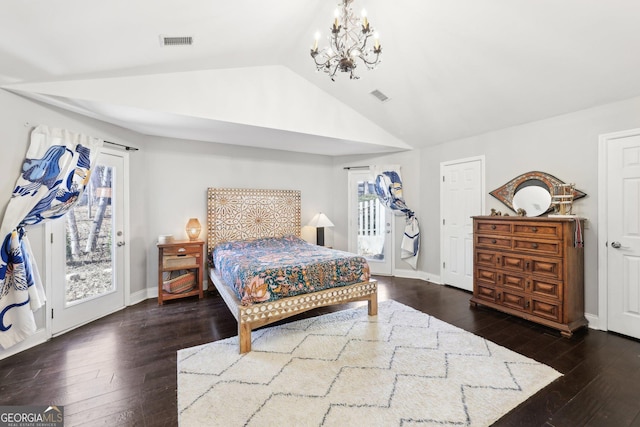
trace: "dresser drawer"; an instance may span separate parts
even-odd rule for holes
[[[515,223],[513,226],[513,230],[514,236],[524,235],[529,236],[537,236],[546,239],[556,239],[561,240],[563,235],[562,230],[562,225],[557,223],[550,224],[538,223]]]
[[[496,271],[486,269],[482,268],[476,268],[476,281],[480,283],[495,285],[497,282],[497,275]]]
[[[515,254],[503,254],[498,257],[498,266],[503,269],[512,271],[523,272],[527,269],[530,264],[527,264],[526,257]]]
[[[478,283],[476,283],[474,287],[474,296],[479,299],[491,302],[496,302],[496,292],[494,287],[488,286]]]
[[[503,306],[523,311],[527,309],[527,300],[523,294],[501,289],[498,292],[498,298],[500,302]]]
[[[483,234],[510,234],[512,231],[512,227],[511,223],[507,223],[502,221],[492,221],[488,220],[486,221],[476,221],[475,232]]]
[[[563,264],[561,259],[547,258],[548,259],[540,258],[542,259],[532,258],[525,263],[526,268],[535,276],[540,277],[544,276],[545,277],[552,278],[558,280],[562,280],[563,274],[562,268]]]
[[[530,284],[530,289],[531,293],[538,296],[554,298],[559,300],[562,296],[562,283],[555,283],[548,281],[544,281],[533,279]]]
[[[558,322],[562,321],[562,306],[560,302],[553,302],[545,300],[540,299],[533,297],[531,300],[531,313],[539,317]]]
[[[499,257],[497,253],[493,252],[477,250],[475,254],[475,262],[476,266],[481,266],[494,267],[498,264],[497,259]]]
[[[479,235],[475,236],[477,246],[491,249],[502,250],[511,250],[512,242],[510,238],[495,236]]]
[[[524,277],[508,273],[498,272],[498,283],[506,289],[516,290],[517,291],[525,291],[526,284],[526,280]]]
[[[534,254],[539,254],[559,256],[561,253],[561,241],[553,241],[533,240],[514,238],[513,241],[513,250],[524,251]]]

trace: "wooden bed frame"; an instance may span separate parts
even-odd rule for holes
[[[226,241],[288,235],[300,236],[300,218],[301,192],[296,190],[277,190],[209,188],[207,194],[207,247],[208,254],[216,244]],[[245,353],[251,351],[251,331],[255,329],[318,307],[334,305],[355,301],[368,301],[368,315],[377,315],[377,283],[375,279],[346,286],[328,289],[281,299],[275,301],[242,305],[233,289],[225,284],[214,268],[210,268],[209,283],[214,285],[238,322],[238,330],[240,353]]]

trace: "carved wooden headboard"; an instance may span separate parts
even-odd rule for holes
[[[207,197],[207,242],[209,251],[218,243],[234,240],[253,239],[264,237],[277,237],[285,235],[293,235],[300,236],[301,230],[301,192],[297,190],[236,189],[226,188],[208,188]]]

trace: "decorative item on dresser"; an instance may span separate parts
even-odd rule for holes
[[[584,314],[584,260],[580,219],[566,218],[542,218],[478,216],[473,218],[474,228],[474,283],[473,296],[470,301],[473,306],[484,305],[559,330],[563,336],[570,337],[575,330],[587,324]]]
[[[167,300],[175,299],[198,295],[200,299],[203,298],[203,251],[204,241],[197,241],[175,241],[157,244],[159,256],[158,265],[158,304],[161,305]]]

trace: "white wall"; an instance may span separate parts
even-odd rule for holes
[[[421,186],[420,208],[422,221],[421,230],[423,236],[422,269],[429,272],[438,271],[440,263],[439,220],[439,166],[440,162],[480,155],[486,155],[486,188],[488,193],[515,177],[525,172],[537,170],[549,173],[566,182],[575,183],[577,188],[587,193],[587,197],[576,201],[574,205],[574,212],[589,219],[585,233],[585,296],[586,312],[596,316],[598,312],[597,253],[598,153],[598,138],[600,134],[640,127],[640,97],[615,103],[455,141],[422,150],[420,154]],[[487,214],[492,207],[504,212],[510,210],[495,198],[486,194]]]
[[[144,156],[144,189],[138,201],[146,219],[147,234],[144,249],[147,256],[147,288],[157,287],[157,236],[164,234],[173,234],[176,239],[186,239],[185,226],[190,217],[198,217],[204,229],[206,225],[206,192],[209,187],[285,189],[301,190],[302,200],[302,225],[308,223],[316,212],[323,211],[331,218],[335,218],[331,182],[331,157],[234,146],[204,142],[186,141],[148,137],[141,154]],[[303,237],[311,241],[315,241],[315,229],[303,228]],[[332,244],[331,230],[327,230],[327,245]],[[206,236],[203,231],[201,238]]]

